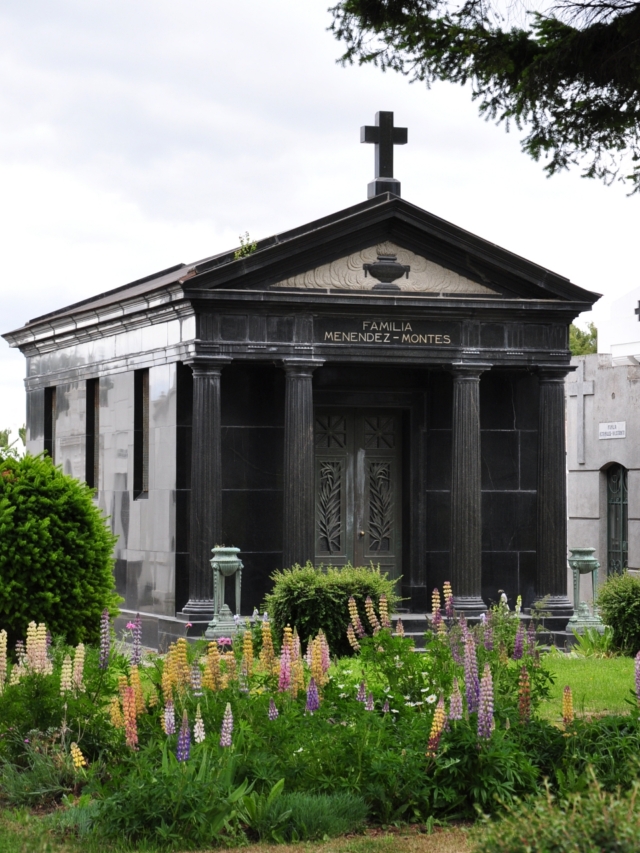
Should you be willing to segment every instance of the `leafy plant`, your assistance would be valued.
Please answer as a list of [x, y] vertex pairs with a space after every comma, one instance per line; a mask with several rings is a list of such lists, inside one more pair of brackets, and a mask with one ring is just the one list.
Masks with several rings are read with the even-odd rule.
[[597, 602], [603, 621], [611, 628], [612, 636], [612, 643], [615, 648], [627, 654], [634, 655], [640, 650], [640, 579], [633, 576], [626, 571], [624, 573], [610, 575], [598, 593]]
[[608, 658], [616, 656], [617, 652], [615, 648], [613, 629], [607, 625], [602, 634], [593, 628], [587, 628], [583, 634], [574, 633], [575, 641], [572, 652], [582, 657]]
[[240, 248], [234, 252], [234, 260], [238, 260], [251, 254], [257, 250], [257, 242], [251, 240], [248, 230], [243, 237], [243, 235], [239, 235], [240, 244]]
[[100, 615], [105, 607], [115, 614], [119, 599], [113, 589], [113, 549], [116, 539], [105, 524], [105, 518], [93, 501], [93, 492], [87, 485], [65, 474], [48, 457], [27, 455], [21, 459], [0, 456], [0, 627], [7, 630], [10, 642], [25, 634], [30, 620], [46, 623], [52, 634], [64, 637], [72, 644], [98, 640]]
[[275, 572], [272, 576], [274, 583], [273, 591], [265, 599], [267, 610], [279, 636], [286, 625], [296, 627], [303, 643], [323, 630], [333, 654], [348, 655], [352, 652], [345, 634], [349, 620], [348, 599], [354, 596], [363, 625], [368, 626], [364, 607], [366, 599], [369, 595], [376, 607], [382, 594], [387, 596], [389, 612], [393, 612], [398, 599], [393, 581], [374, 567], [315, 567], [309, 562], [303, 567], [297, 564], [291, 568]]
[[594, 781], [588, 791], [557, 801], [548, 789], [543, 795], [509, 807], [507, 816], [497, 821], [486, 821], [475, 830], [473, 853], [615, 853], [635, 853], [640, 847], [640, 812], [636, 805], [640, 788], [635, 782], [628, 796], [607, 793]]

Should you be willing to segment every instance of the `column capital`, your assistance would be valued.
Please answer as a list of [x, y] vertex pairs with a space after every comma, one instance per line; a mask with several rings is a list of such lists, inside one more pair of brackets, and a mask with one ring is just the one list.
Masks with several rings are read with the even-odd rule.
[[567, 375], [577, 369], [577, 365], [539, 365], [536, 370], [540, 382], [550, 383], [557, 382], [563, 384]]
[[197, 355], [183, 361], [191, 367], [193, 375], [208, 375], [219, 374], [223, 367], [231, 363], [233, 359], [216, 356], [211, 356]]
[[294, 358], [296, 357], [283, 359], [282, 364], [283, 369], [288, 373], [297, 373], [306, 376], [311, 375], [313, 371], [324, 364], [324, 359], [314, 359]]
[[490, 363], [472, 362], [453, 362], [447, 369], [452, 373], [455, 379], [462, 380], [469, 380], [471, 381], [478, 380], [483, 372], [489, 370], [494, 366]]

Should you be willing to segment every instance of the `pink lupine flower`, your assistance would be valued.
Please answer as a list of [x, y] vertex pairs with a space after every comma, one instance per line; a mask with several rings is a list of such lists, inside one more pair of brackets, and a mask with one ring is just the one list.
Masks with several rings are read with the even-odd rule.
[[363, 704], [366, 700], [366, 686], [364, 680], [360, 682], [356, 697], [356, 701], [363, 702]]
[[366, 711], [374, 711], [374, 702], [373, 693], [369, 692], [366, 699], [364, 706]]
[[465, 676], [465, 686], [468, 712], [471, 713], [477, 710], [480, 693], [480, 688], [478, 676], [478, 668], [475, 645], [473, 635], [467, 632], [465, 644], [464, 662]]
[[173, 701], [169, 700], [166, 703], [164, 710], [164, 726], [165, 734], [170, 735], [174, 735], [176, 730], [175, 719], [175, 710]]
[[458, 683], [458, 679], [454, 677], [454, 683], [453, 692], [450, 699], [449, 714], [449, 720], [461, 720], [463, 716], [463, 702]]
[[279, 692], [285, 692], [289, 690], [291, 686], [291, 679], [292, 675], [291, 670], [291, 657], [289, 645], [283, 644], [281, 652], [279, 676], [279, 683], [278, 688]]

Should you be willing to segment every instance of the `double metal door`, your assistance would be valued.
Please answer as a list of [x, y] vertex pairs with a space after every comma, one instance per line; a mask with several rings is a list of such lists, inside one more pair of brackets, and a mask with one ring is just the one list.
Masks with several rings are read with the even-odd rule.
[[377, 565], [393, 579], [401, 575], [402, 523], [401, 415], [397, 410], [386, 410], [317, 408], [315, 412], [315, 486], [316, 490], [315, 545], [315, 562], [327, 565]]
[[609, 574], [622, 572], [628, 565], [628, 470], [621, 465], [615, 463], [607, 471], [607, 525], [608, 553], [607, 557]]

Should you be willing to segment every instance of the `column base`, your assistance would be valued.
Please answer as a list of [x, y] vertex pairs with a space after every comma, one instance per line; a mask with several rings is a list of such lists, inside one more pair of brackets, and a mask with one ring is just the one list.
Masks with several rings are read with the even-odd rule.
[[480, 596], [453, 596], [453, 607], [455, 611], [466, 616], [480, 615], [482, 613], [487, 611], [487, 607], [483, 600]]
[[207, 599], [194, 599], [187, 602], [182, 611], [176, 612], [176, 618], [186, 621], [211, 621], [214, 611], [214, 601]]
[[573, 615], [574, 609], [572, 604], [568, 596], [564, 595], [547, 596], [537, 595], [534, 603], [536, 608], [539, 606], [542, 612], [548, 612], [554, 616], [562, 616], [567, 615], [567, 617]]

